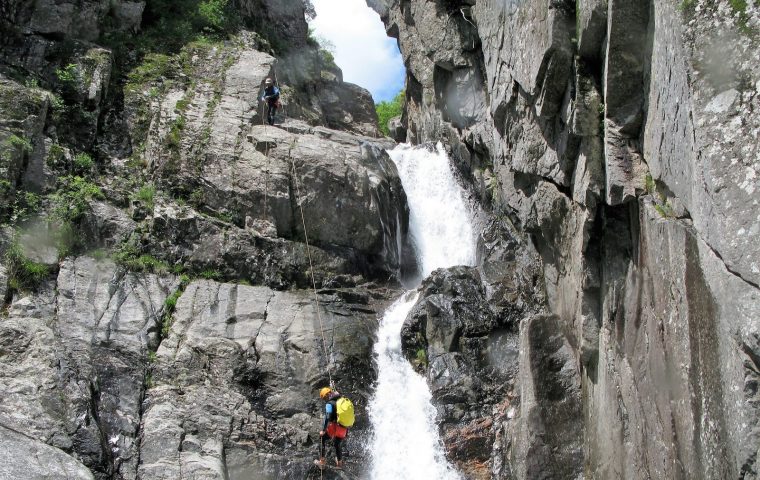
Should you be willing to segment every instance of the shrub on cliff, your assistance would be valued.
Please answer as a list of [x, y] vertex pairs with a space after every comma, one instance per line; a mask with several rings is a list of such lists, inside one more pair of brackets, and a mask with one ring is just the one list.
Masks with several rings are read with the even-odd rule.
[[391, 118], [402, 115], [405, 91], [401, 90], [393, 100], [389, 101], [383, 101], [376, 104], [375, 106], [378, 118], [379, 127], [383, 134], [389, 137], [390, 133], [388, 126], [388, 122]]

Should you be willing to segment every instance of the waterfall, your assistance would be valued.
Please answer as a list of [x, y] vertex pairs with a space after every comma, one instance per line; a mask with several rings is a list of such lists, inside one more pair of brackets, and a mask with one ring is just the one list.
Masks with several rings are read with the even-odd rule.
[[[412, 291], [404, 294], [386, 311], [381, 321], [374, 350], [377, 356], [378, 374], [377, 388], [369, 407], [373, 427], [371, 476], [373, 480], [453, 480], [462, 478], [445, 458], [435, 421], [436, 410], [431, 403], [431, 393], [424, 378], [416, 373], [401, 352], [400, 332], [405, 318], [419, 297], [419, 292]], [[406, 193], [410, 211], [409, 234], [413, 243], [421, 277], [416, 279], [417, 284], [435, 269], [457, 265], [474, 265], [476, 258], [475, 236], [471, 222], [471, 215], [441, 144], [433, 151], [401, 145], [389, 153], [397, 167]]]

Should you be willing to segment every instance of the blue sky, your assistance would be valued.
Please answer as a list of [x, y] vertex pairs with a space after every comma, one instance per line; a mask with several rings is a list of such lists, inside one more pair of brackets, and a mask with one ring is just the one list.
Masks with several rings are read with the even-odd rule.
[[334, 54], [337, 65], [342, 69], [345, 81], [357, 84], [369, 90], [376, 102], [392, 99], [404, 86], [405, 73], [402, 59], [397, 46], [396, 40], [387, 36], [379, 15], [368, 7], [364, 0], [313, 0], [317, 16], [310, 24], [318, 38], [327, 39], [335, 48]]

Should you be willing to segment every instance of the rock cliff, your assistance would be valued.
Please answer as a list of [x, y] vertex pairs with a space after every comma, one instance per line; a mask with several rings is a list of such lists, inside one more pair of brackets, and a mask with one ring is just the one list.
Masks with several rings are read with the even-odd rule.
[[[303, 0], [11, 0], [0, 3], [0, 450], [0, 478], [169, 479], [320, 478], [314, 465], [321, 408], [316, 393], [332, 377], [350, 395], [358, 410], [345, 471], [324, 471], [324, 478], [365, 478], [368, 401], [375, 377], [372, 349], [379, 314], [400, 291], [400, 269], [415, 270], [399, 252], [408, 228], [408, 205], [395, 166], [384, 151], [395, 143], [380, 136], [370, 93], [346, 81], [308, 33]], [[760, 231], [760, 117], [759, 6], [756, 1], [679, 0], [368, 0], [398, 42], [407, 68], [405, 114], [394, 124], [393, 135], [418, 144], [443, 140], [479, 212], [479, 264], [436, 271], [426, 279], [402, 331], [403, 352], [431, 386], [447, 455], [467, 478], [747, 478], [758, 478], [760, 443], [760, 246], [753, 240]], [[265, 77], [275, 78], [283, 91], [276, 127], [265, 125], [259, 92]]]
[[[514, 241], [483, 245], [501, 245], [501, 255], [485, 259], [479, 272], [437, 272], [426, 284], [420, 304], [407, 321], [408, 353], [426, 347], [425, 371], [440, 410], [449, 453], [475, 478], [758, 478], [759, 416], [757, 399], [760, 303], [757, 234], [760, 224], [758, 205], [760, 64], [757, 60], [760, 9], [757, 2], [680, 1], [614, 1], [368, 0], [399, 44], [407, 69], [404, 127], [408, 141], [423, 142], [446, 138], [453, 159], [497, 220], [513, 230]], [[530, 264], [531, 251], [539, 282], [510, 282], [519, 293], [532, 299], [531, 309], [507, 308], [491, 297], [494, 274], [513, 279]], [[443, 368], [464, 374], [452, 384], [439, 374]], [[469, 443], [477, 452], [461, 455]], [[520, 254], [525, 261], [503, 262]]]
[[[354, 400], [359, 418], [346, 447], [351, 460], [344, 473], [325, 472], [325, 478], [356, 478], [363, 470], [368, 422], [365, 409], [374, 377], [371, 353], [379, 314], [398, 289], [399, 243], [407, 230], [408, 210], [396, 168], [385, 152], [394, 142], [380, 137], [373, 102], [368, 91], [342, 81], [342, 75], [308, 35], [304, 1], [256, 0], [240, 2], [87, 1], [37, 2], [17, 0], [1, 5], [0, 66], [0, 297], [3, 301], [0, 322], [0, 441], [4, 453], [0, 478], [192, 479], [227, 478], [320, 478], [315, 465], [322, 407], [316, 392], [331, 379]], [[265, 78], [274, 77], [283, 91], [275, 127], [265, 124], [260, 92]]]

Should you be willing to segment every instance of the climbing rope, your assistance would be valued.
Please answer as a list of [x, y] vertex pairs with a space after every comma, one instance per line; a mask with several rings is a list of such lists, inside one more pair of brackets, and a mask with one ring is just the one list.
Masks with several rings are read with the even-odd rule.
[[[315, 304], [315, 310], [317, 315], [320, 331], [323, 353], [325, 358], [328, 377], [330, 388], [335, 389], [335, 385], [331, 376], [330, 358], [328, 352], [323, 321], [320, 312], [320, 307], [314, 272], [313, 261], [305, 220], [300, 191], [300, 183], [294, 157], [288, 153], [291, 160], [293, 174], [293, 178], [296, 188], [296, 195], [301, 217], [308, 260]], [[266, 141], [265, 154], [267, 158], [267, 164], [265, 182], [265, 193], [264, 212], [266, 217], [268, 210], [268, 190], [270, 161], [269, 152], [270, 142]], [[261, 119], [265, 135], [268, 133], [269, 124], [265, 121], [264, 108], [261, 109]], [[319, 468], [320, 474], [320, 480], [322, 480], [324, 475], [323, 468]], [[275, 85], [279, 85], [275, 70], [274, 74], [275, 78]], [[322, 451], [321, 442], [319, 447], [320, 459]], [[270, 105], [265, 101], [268, 110]]]
[[300, 212], [303, 228], [306, 247], [309, 264], [313, 290], [316, 307], [316, 311], [319, 323], [323, 350], [327, 364], [327, 370], [330, 387], [334, 389], [334, 383], [332, 379], [331, 372], [330, 363], [322, 318], [321, 317], [317, 290], [314, 272], [313, 261], [310, 249], [310, 244], [306, 227], [304, 214], [300, 191], [300, 185], [294, 157], [290, 155], [294, 181], [296, 188], [296, 196]]
[[[322, 342], [322, 347], [325, 358], [330, 388], [335, 388], [331, 373], [330, 361], [324, 329], [324, 324], [321, 315], [318, 294], [314, 272], [313, 261], [309, 239], [305, 221], [305, 216], [301, 199], [299, 178], [294, 157], [289, 154], [291, 161], [294, 181], [296, 188], [296, 196], [298, 203], [304, 233], [307, 255], [309, 262], [310, 274], [315, 303], [315, 308], [318, 320]], [[269, 150], [270, 142], [266, 141], [265, 155], [267, 158], [267, 164], [265, 184], [265, 196], [264, 213], [267, 214], [268, 202], [268, 196], [269, 170], [270, 163]], [[262, 108], [261, 115], [261, 119], [265, 134], [266, 136], [269, 125], [265, 121], [264, 109]], [[274, 70], [275, 84], [279, 86], [277, 78], [276, 70]], [[270, 108], [267, 102], [267, 109]]]
[[[289, 156], [291, 160], [294, 181], [296, 188], [296, 195], [301, 217], [309, 265], [315, 304], [315, 308], [319, 324], [323, 351], [325, 358], [330, 388], [334, 390], [335, 386], [331, 374], [330, 362], [324, 330], [324, 327], [320, 312], [320, 308], [314, 272], [313, 261], [311, 253], [309, 240], [305, 222], [305, 217], [302, 204], [300, 190], [300, 183], [294, 157], [289, 152]], [[319, 452], [320, 459], [322, 457], [322, 439], [320, 439]], [[320, 480], [322, 480], [324, 473], [323, 468], [319, 467], [320, 475]]]

